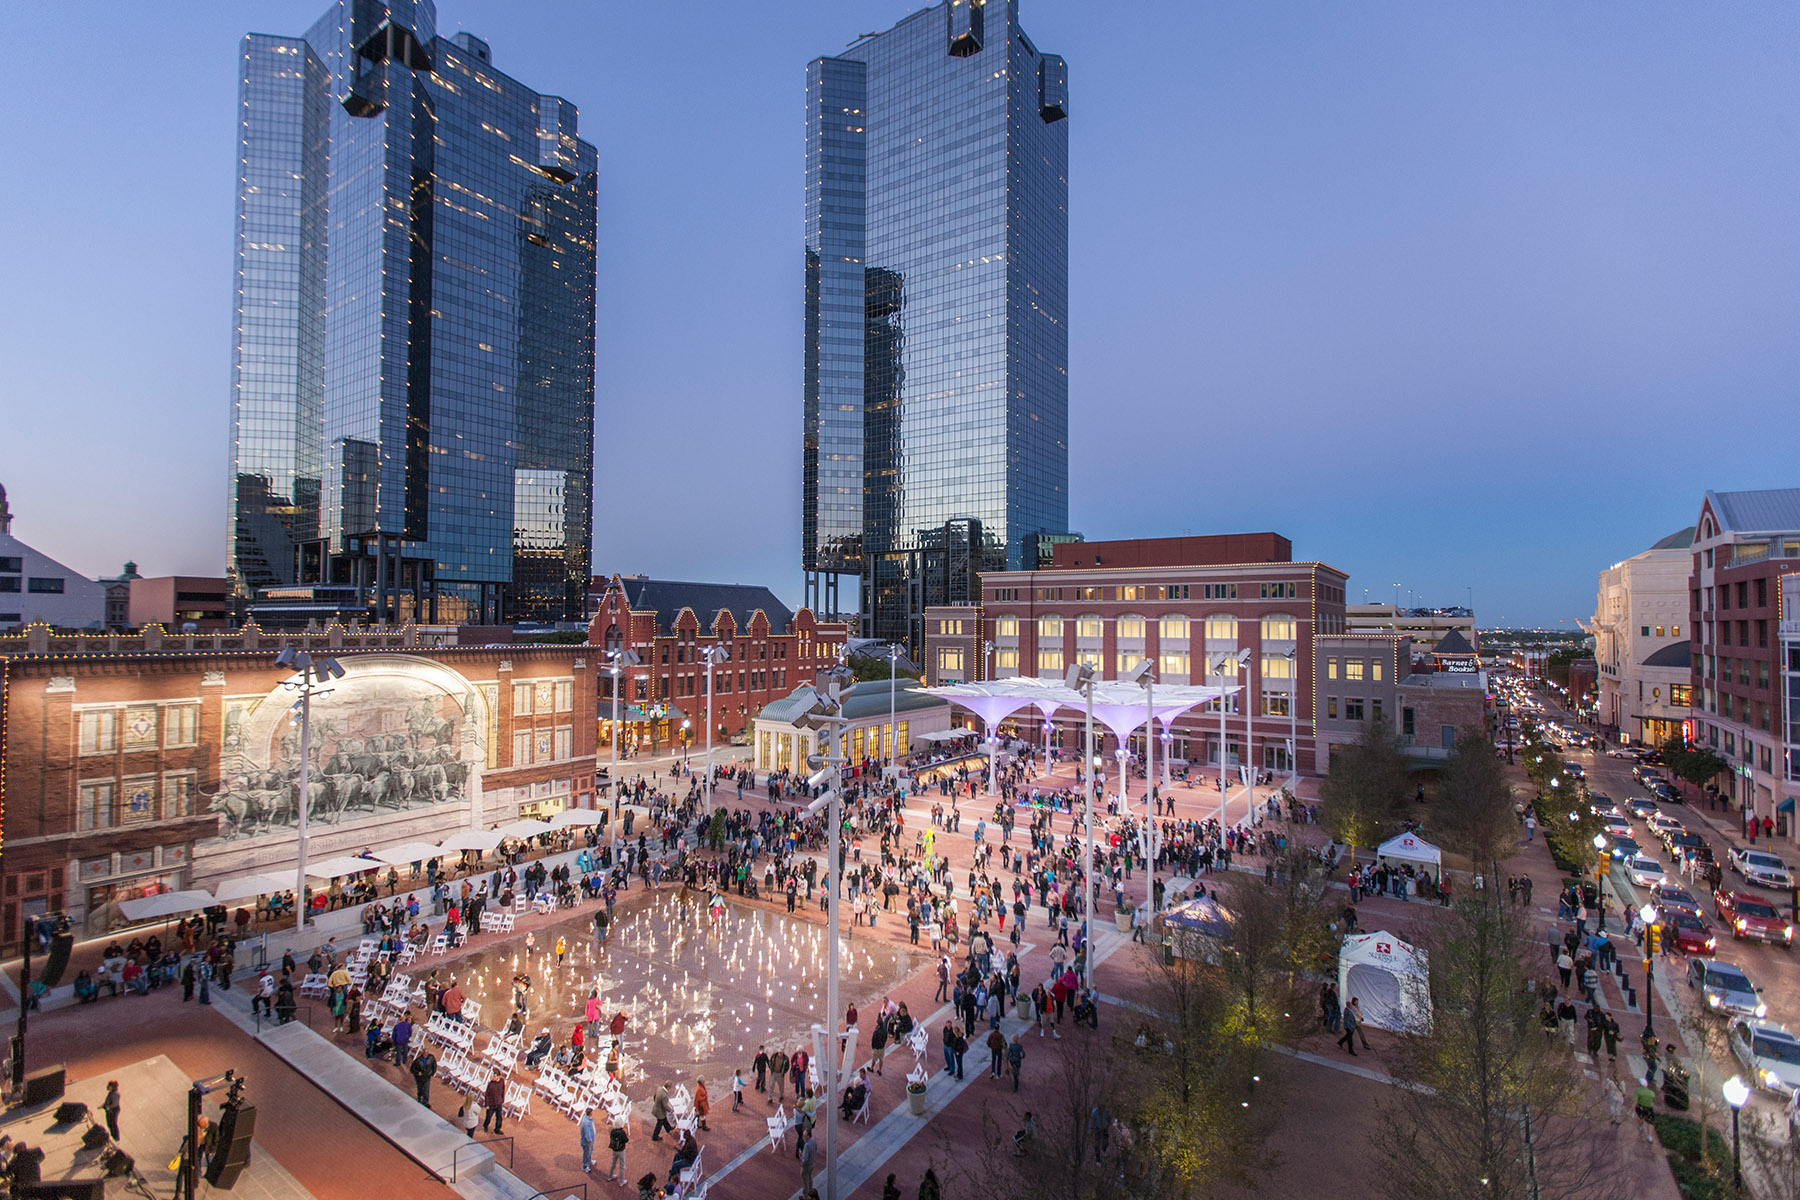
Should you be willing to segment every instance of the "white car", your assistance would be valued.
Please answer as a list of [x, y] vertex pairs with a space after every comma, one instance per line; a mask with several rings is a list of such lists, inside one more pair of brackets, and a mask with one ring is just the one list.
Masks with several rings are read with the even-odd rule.
[[1728, 854], [1730, 865], [1748, 882], [1771, 888], [1791, 888], [1794, 884], [1794, 876], [1787, 864], [1776, 855], [1766, 851], [1750, 848], [1733, 847]]
[[1608, 814], [1602, 817], [1602, 823], [1609, 836], [1630, 836], [1633, 831], [1630, 822], [1620, 815]]
[[1626, 861], [1625, 866], [1629, 877], [1634, 886], [1645, 887], [1662, 883], [1666, 878], [1666, 872], [1657, 860], [1644, 856], [1634, 856]]
[[1756, 1085], [1785, 1097], [1792, 1097], [1800, 1086], [1800, 1040], [1783, 1025], [1771, 1021], [1737, 1016], [1728, 1024], [1727, 1037], [1732, 1052], [1745, 1066]]

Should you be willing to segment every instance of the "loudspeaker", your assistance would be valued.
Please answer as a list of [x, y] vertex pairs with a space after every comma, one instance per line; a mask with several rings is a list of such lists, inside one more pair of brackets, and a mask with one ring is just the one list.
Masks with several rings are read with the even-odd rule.
[[52, 935], [48, 955], [38, 975], [38, 979], [47, 987], [54, 988], [59, 982], [67, 967], [72, 949], [73, 935], [67, 931]]
[[228, 1106], [222, 1110], [217, 1133], [216, 1148], [208, 1165], [206, 1175], [208, 1183], [222, 1190], [229, 1190], [249, 1161], [250, 1148], [256, 1121], [256, 1110], [253, 1105], [240, 1104], [234, 1107]]
[[26, 1076], [23, 1086], [22, 1105], [28, 1107], [59, 1099], [65, 1094], [65, 1066], [58, 1065], [39, 1070]]

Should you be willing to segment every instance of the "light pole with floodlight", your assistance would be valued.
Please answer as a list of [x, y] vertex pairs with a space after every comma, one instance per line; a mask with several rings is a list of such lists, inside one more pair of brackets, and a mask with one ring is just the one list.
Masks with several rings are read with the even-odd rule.
[[840, 977], [840, 922], [842, 839], [842, 779], [844, 727], [849, 721], [842, 716], [843, 694], [854, 676], [842, 660], [823, 674], [825, 688], [800, 722], [824, 734], [826, 753], [809, 760], [808, 765], [820, 769], [807, 781], [814, 786], [824, 784], [826, 791], [808, 806], [809, 815], [825, 806], [829, 823], [827, 897], [828, 972], [824, 1039], [814, 1049], [825, 1048], [827, 1060], [819, 1071], [826, 1090], [823, 1104], [826, 1128], [826, 1200], [838, 1200], [836, 1139], [839, 1114], [837, 1103], [851, 1030], [841, 1040], [836, 1031]]
[[1064, 685], [1085, 695], [1085, 768], [1088, 773], [1084, 794], [1086, 833], [1084, 844], [1084, 902], [1083, 919], [1086, 923], [1087, 934], [1083, 939], [1083, 964], [1084, 986], [1092, 988], [1092, 953], [1094, 888], [1093, 883], [1094, 853], [1094, 777], [1097, 772], [1099, 759], [1094, 752], [1093, 710], [1095, 681], [1093, 667], [1078, 661], [1066, 673]]
[[[1154, 744], [1156, 736], [1154, 698], [1155, 666], [1148, 657], [1143, 657], [1128, 678], [1144, 688], [1146, 699], [1145, 745], [1146, 807], [1143, 829], [1144, 866], [1146, 873], [1146, 909], [1153, 915], [1154, 909], [1155, 864], [1154, 860], [1155, 820], [1153, 789], [1155, 781]], [[1122, 795], [1124, 791], [1123, 763], [1120, 786]]]
[[610, 812], [608, 823], [610, 837], [609, 872], [617, 867], [617, 829], [620, 815], [619, 782], [620, 698], [625, 671], [641, 662], [639, 656], [628, 647], [605, 652], [612, 683], [611, 765], [609, 774]]
[[296, 802], [297, 824], [296, 889], [296, 933], [304, 929], [308, 913], [306, 899], [308, 838], [307, 817], [310, 804], [310, 721], [311, 703], [314, 697], [329, 694], [330, 688], [321, 686], [344, 676], [344, 670], [336, 660], [328, 656], [314, 658], [307, 653], [287, 647], [276, 656], [276, 664], [299, 673], [299, 679], [286, 681], [281, 685], [298, 693], [297, 707], [300, 718], [300, 765]]
[[710, 813], [712, 806], [712, 788], [714, 717], [713, 706], [715, 666], [729, 660], [731, 650], [723, 644], [716, 644], [701, 651], [701, 659], [706, 668], [706, 771], [704, 792], [706, 809]]
[[1298, 800], [1299, 778], [1297, 759], [1297, 719], [1298, 693], [1300, 685], [1298, 648], [1294, 647], [1281, 656], [1290, 662], [1290, 688], [1288, 700], [1290, 727], [1288, 751], [1291, 786], [1294, 796]]
[[898, 735], [897, 716], [897, 664], [901, 648], [896, 644], [890, 644], [888, 654], [890, 673], [890, 717], [885, 758], [887, 766], [895, 768], [894, 779], [898, 779], [897, 739]]
[[[1240, 676], [1247, 668], [1252, 653], [1248, 648], [1234, 654], [1222, 653], [1212, 661], [1212, 673], [1219, 677], [1220, 694], [1217, 701], [1219, 707], [1220, 811], [1219, 815], [1220, 835], [1222, 840], [1227, 826], [1227, 777], [1228, 761], [1225, 692], [1226, 666], [1235, 662]], [[1250, 795], [1250, 805], [1254, 804], [1254, 791]]]

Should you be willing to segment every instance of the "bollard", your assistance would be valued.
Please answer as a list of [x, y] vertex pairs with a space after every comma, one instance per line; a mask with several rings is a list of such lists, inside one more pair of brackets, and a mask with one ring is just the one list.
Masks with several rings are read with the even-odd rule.
[[1638, 1005], [1636, 997], [1635, 988], [1628, 984], [1624, 988], [1625, 997], [1628, 1008], [1634, 1011], [1638, 1010]]

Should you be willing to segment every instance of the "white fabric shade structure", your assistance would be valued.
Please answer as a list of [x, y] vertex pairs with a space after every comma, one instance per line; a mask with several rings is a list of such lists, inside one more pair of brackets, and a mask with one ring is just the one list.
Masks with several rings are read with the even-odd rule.
[[270, 872], [237, 877], [223, 881], [214, 888], [214, 897], [219, 902], [238, 901], [291, 890], [296, 881], [292, 874], [285, 875]]
[[1410, 945], [1386, 931], [1346, 937], [1339, 954], [1339, 990], [1341, 1002], [1347, 1006], [1352, 998], [1358, 999], [1364, 1022], [1375, 1027], [1406, 1033], [1426, 1033], [1431, 1029], [1432, 1016], [1428, 980], [1428, 953]]
[[136, 921], [188, 913], [215, 904], [216, 898], [204, 890], [163, 891], [157, 894], [120, 902], [119, 910], [127, 920]]
[[527, 838], [554, 831], [557, 827], [550, 822], [531, 818], [523, 818], [500, 827], [494, 831], [506, 837]]
[[554, 815], [548, 824], [557, 829], [579, 826], [594, 826], [606, 824], [608, 818], [605, 811], [594, 809], [567, 809]]
[[307, 873], [310, 878], [330, 879], [359, 874], [376, 869], [384, 864], [370, 858], [339, 856], [308, 864]]
[[393, 866], [408, 865], [414, 862], [423, 862], [440, 856], [443, 852], [437, 845], [415, 840], [375, 851], [374, 856], [380, 863]]
[[954, 729], [952, 730], [920, 733], [911, 739], [915, 741], [935, 743], [957, 741], [978, 736], [978, 731], [971, 729]]
[[468, 830], [447, 838], [440, 846], [442, 852], [459, 852], [473, 850], [486, 852], [497, 848], [506, 836], [496, 830]]
[[1409, 832], [1398, 835], [1381, 844], [1375, 851], [1377, 858], [1386, 858], [1392, 861], [1431, 866], [1441, 873], [1442, 855], [1440, 848], [1427, 842], [1415, 834]]

